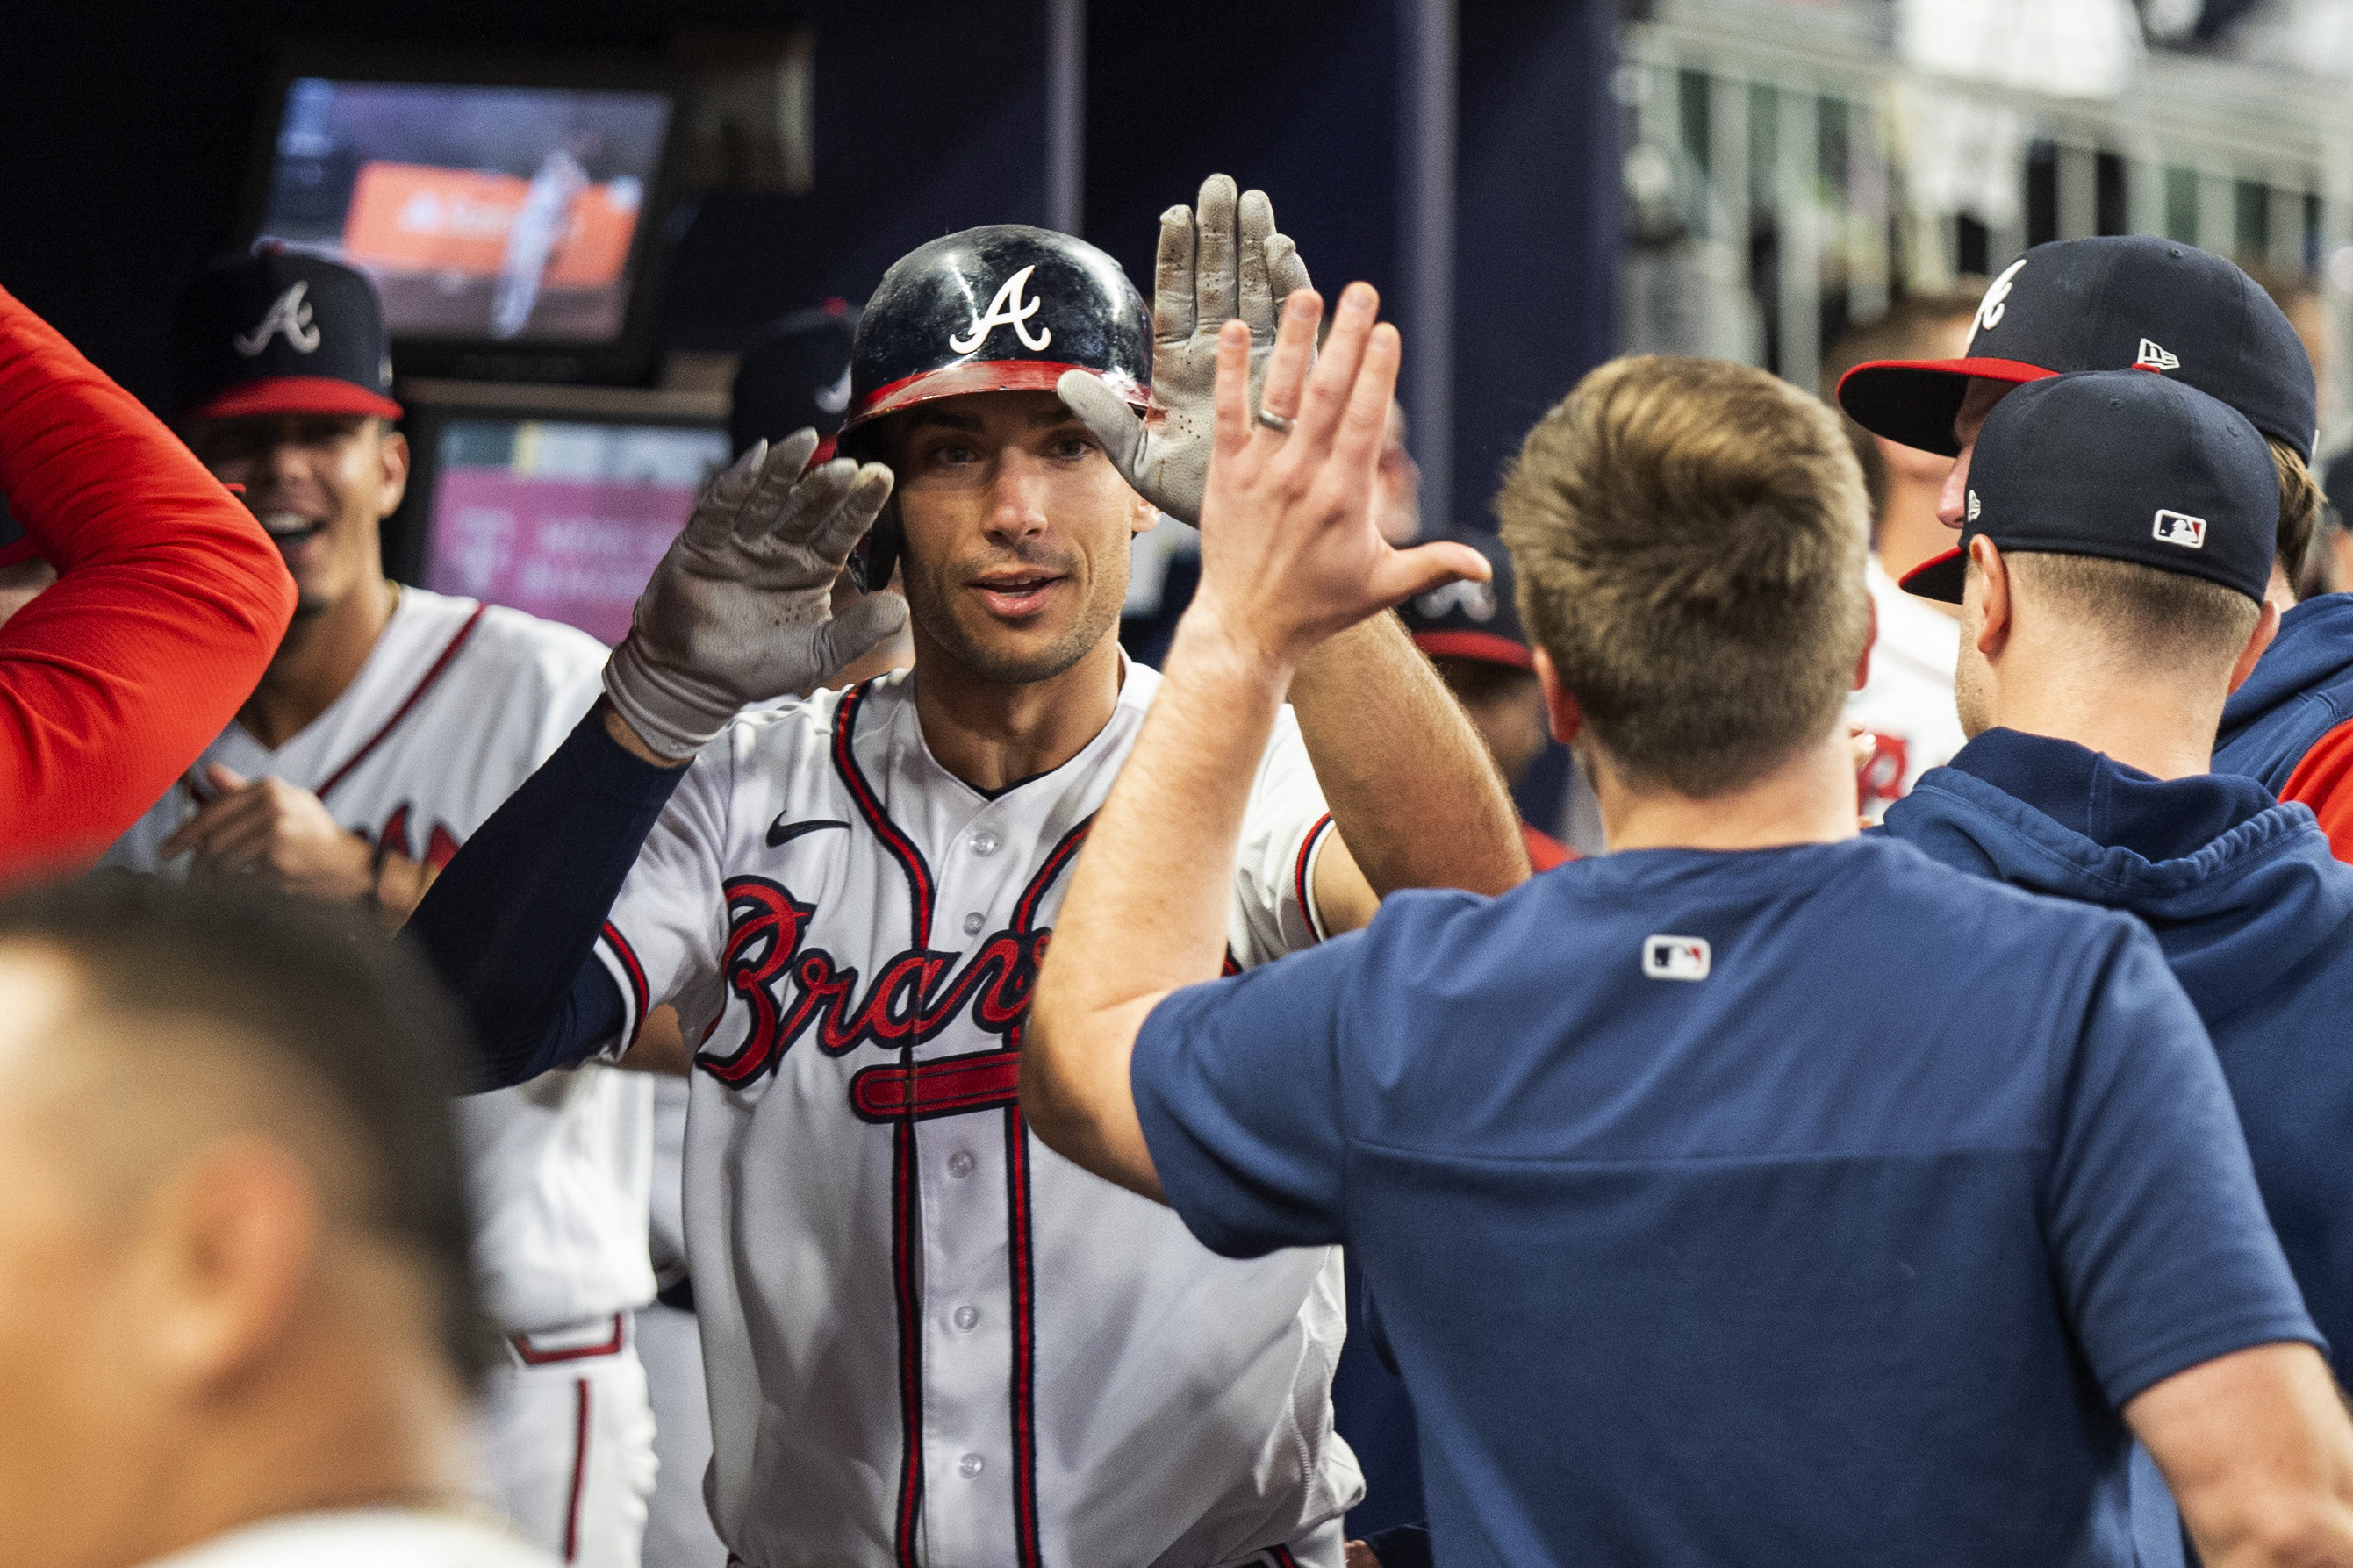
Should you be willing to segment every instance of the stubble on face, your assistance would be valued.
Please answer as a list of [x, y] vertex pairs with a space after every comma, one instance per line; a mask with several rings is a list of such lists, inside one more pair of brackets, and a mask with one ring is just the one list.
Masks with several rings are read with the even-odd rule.
[[[1103, 571], [1103, 560], [1090, 562], [1074, 548], [1027, 542], [1012, 546], [985, 546], [957, 559], [939, 563], [923, 561], [910, 546], [902, 552], [902, 569], [912, 624], [952, 659], [982, 679], [1011, 687], [1050, 680], [1073, 668], [1114, 630], [1126, 595], [1126, 571]], [[1016, 565], [1089, 583], [1087, 596], [1072, 621], [1045, 647], [1025, 650], [1016, 643], [993, 637], [994, 625], [984, 612], [971, 605], [961, 587], [979, 574]]]
[[1957, 716], [1965, 737], [1972, 740], [1993, 725], [1989, 667], [1977, 645], [1983, 620], [1978, 573], [1972, 563], [1968, 571], [1969, 589], [1962, 607], [1960, 638], [1955, 673], [1955, 701]]

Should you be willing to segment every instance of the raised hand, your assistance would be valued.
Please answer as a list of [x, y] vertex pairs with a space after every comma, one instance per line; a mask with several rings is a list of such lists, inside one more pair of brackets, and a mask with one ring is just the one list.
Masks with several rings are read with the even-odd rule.
[[1229, 322], [1219, 338], [1215, 386], [1215, 454], [1208, 474], [1202, 521], [1204, 568], [1195, 604], [1224, 637], [1253, 657], [1292, 668], [1319, 641], [1376, 613], [1453, 579], [1488, 577], [1486, 560], [1469, 545], [1443, 541], [1400, 552], [1383, 538], [1378, 522], [1394, 502], [1395, 476], [1384, 477], [1382, 461], [1400, 351], [1397, 329], [1377, 321], [1377, 293], [1358, 282], [1346, 289], [1319, 357], [1314, 346], [1323, 302], [1310, 290], [1296, 291], [1285, 304], [1276, 344], [1265, 372], [1258, 414], [1250, 398], [1251, 336], [1239, 322]]
[[690, 757], [750, 704], [812, 689], [901, 627], [906, 603], [894, 594], [870, 594], [834, 616], [829, 598], [845, 563], [891, 493], [892, 474], [883, 465], [837, 459], [803, 472], [818, 442], [815, 431], [803, 428], [772, 448], [763, 442], [709, 485], [635, 605], [632, 629], [609, 659], [603, 680], [614, 710], [650, 751], [671, 759]]
[[1176, 205], [1164, 212], [1155, 266], [1153, 383], [1148, 414], [1141, 421], [1117, 393], [1096, 378], [1074, 372], [1061, 377], [1057, 393], [1087, 425], [1131, 486], [1161, 510], [1190, 524], [1198, 522], [1215, 429], [1214, 398], [1220, 333], [1228, 321], [1239, 320], [1249, 327], [1251, 406], [1275, 344], [1279, 310], [1286, 297], [1311, 285], [1292, 239], [1277, 232], [1271, 200], [1260, 190], [1239, 193], [1231, 177], [1216, 174], [1200, 186], [1197, 210]]

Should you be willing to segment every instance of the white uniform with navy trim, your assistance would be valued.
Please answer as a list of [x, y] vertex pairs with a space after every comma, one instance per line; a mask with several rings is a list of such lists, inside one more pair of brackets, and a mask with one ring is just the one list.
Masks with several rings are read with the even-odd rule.
[[1873, 555], [1867, 564], [1867, 579], [1876, 613], [1876, 638], [1870, 657], [1865, 685], [1850, 694], [1844, 708], [1847, 721], [1863, 726], [1873, 741], [1873, 754], [1860, 766], [1860, 797], [1862, 812], [1872, 822], [1881, 821], [1887, 805], [1907, 794], [1925, 771], [1947, 763], [1965, 742], [1955, 706], [1955, 674], [1960, 634], [1959, 621], [1903, 590]]
[[[1329, 1427], [1328, 1384], [1345, 1328], [1337, 1250], [1298, 1250], [1242, 1262], [1210, 1255], [1169, 1211], [1079, 1170], [1029, 1134], [1016, 1102], [1019, 1030], [1032, 980], [1084, 834], [1134, 742], [1160, 677], [1131, 663], [1108, 725], [1064, 766], [988, 798], [942, 768], [924, 744], [907, 674], [741, 719], [693, 763], [631, 870], [597, 951], [624, 994], [630, 1035], [648, 1005], [675, 1005], [697, 1054], [685, 1170], [685, 1224], [713, 1414], [712, 1517], [724, 1542], [751, 1568], [906, 1564], [983, 1568], [1045, 1563], [1204, 1568], [1243, 1561], [1340, 1563], [1338, 1517], [1362, 1492], [1354, 1458]], [[1229, 960], [1253, 965], [1315, 941], [1311, 870], [1331, 819], [1287, 709], [1253, 781], [1229, 918]], [[915, 1063], [911, 1109], [902, 1051]]]
[[[646, 1234], [650, 1170], [650, 1087], [643, 1078], [596, 1065], [459, 1101], [458, 1121], [475, 1215], [474, 1257], [490, 1312], [511, 1336], [551, 1336], [561, 1358], [527, 1363], [528, 1338], [488, 1386], [482, 1445], [496, 1502], [537, 1542], [580, 1563], [634, 1565], [652, 1477], [650, 1419], [636, 1354], [616, 1325], [654, 1295]], [[410, 857], [440, 866], [559, 744], [596, 698], [607, 649], [583, 632], [504, 608], [406, 586], [360, 673], [317, 719], [273, 752], [233, 721], [176, 786], [108, 852], [108, 862], [146, 871], [163, 870], [158, 847], [209, 795], [202, 771], [216, 762], [250, 779], [272, 774], [317, 794], [341, 825]], [[568, 1353], [610, 1342], [596, 1356]]]

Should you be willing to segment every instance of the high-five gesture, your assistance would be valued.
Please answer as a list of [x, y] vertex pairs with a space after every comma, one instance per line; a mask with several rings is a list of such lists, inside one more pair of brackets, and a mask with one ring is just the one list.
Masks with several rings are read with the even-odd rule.
[[1228, 637], [1279, 668], [1292, 668], [1317, 642], [1381, 610], [1451, 580], [1488, 576], [1486, 560], [1468, 545], [1444, 541], [1400, 552], [1385, 541], [1378, 526], [1383, 451], [1400, 353], [1398, 330], [1376, 320], [1379, 298], [1371, 286], [1357, 282], [1345, 289], [1320, 357], [1313, 347], [1323, 302], [1309, 289], [1290, 295], [1253, 414], [1251, 336], [1240, 322], [1229, 322], [1219, 337], [1215, 391], [1215, 447], [1203, 508], [1203, 576], [1195, 604]]
[[1072, 372], [1061, 377], [1057, 393], [1089, 426], [1131, 486], [1163, 511], [1188, 523], [1198, 522], [1213, 436], [1213, 401], [1221, 331], [1230, 321], [1247, 325], [1252, 401], [1275, 344], [1278, 312], [1286, 296], [1309, 287], [1308, 274], [1291, 238], [1277, 232], [1271, 202], [1262, 191], [1240, 192], [1229, 176], [1216, 174], [1201, 184], [1197, 207], [1173, 206], [1162, 215], [1155, 276], [1153, 384], [1148, 416], [1140, 421], [1118, 394], [1098, 379]]
[[691, 756], [751, 703], [809, 689], [900, 627], [906, 607], [897, 595], [871, 594], [836, 617], [830, 614], [830, 594], [852, 548], [865, 533], [892, 490], [891, 470], [840, 458], [804, 471], [818, 443], [815, 431], [803, 428], [772, 448], [762, 442], [709, 486], [636, 604], [632, 629], [607, 662], [604, 684], [614, 709], [649, 750], [676, 760]]

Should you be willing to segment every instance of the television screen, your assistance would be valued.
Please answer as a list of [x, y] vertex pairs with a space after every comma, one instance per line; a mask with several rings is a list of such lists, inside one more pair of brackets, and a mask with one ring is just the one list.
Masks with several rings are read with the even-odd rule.
[[729, 460], [728, 438], [718, 429], [466, 416], [441, 424], [435, 442], [433, 487], [421, 574], [425, 587], [496, 603], [575, 626], [611, 645], [628, 632], [633, 603], [686, 519], [702, 482]]
[[277, 132], [259, 237], [316, 251], [367, 272], [377, 285], [395, 337], [609, 343], [623, 333], [635, 239], [671, 127], [673, 100], [662, 92], [578, 88], [534, 88], [343, 80], [298, 76], [289, 83]]

